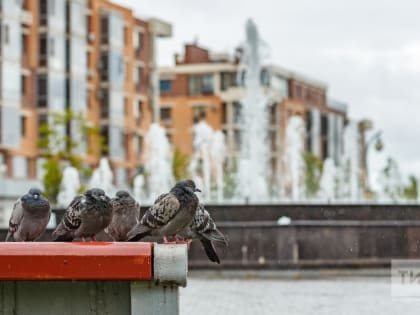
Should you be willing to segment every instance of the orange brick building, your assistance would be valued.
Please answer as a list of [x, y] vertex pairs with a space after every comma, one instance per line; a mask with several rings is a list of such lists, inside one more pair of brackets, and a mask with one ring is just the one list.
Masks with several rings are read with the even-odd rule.
[[[192, 126], [200, 116], [204, 116], [207, 123], [214, 129], [220, 129], [225, 133], [229, 154], [229, 161], [232, 162], [238, 153], [241, 133], [240, 116], [240, 102], [246, 92], [237, 79], [238, 65], [238, 58], [222, 54], [212, 54], [207, 50], [193, 44], [185, 46], [185, 51], [183, 55], [175, 55], [175, 67], [160, 68], [161, 114], [161, 123], [166, 127], [168, 135], [173, 145], [186, 154], [192, 154]], [[324, 83], [272, 65], [264, 65], [261, 72], [261, 85], [270, 103], [270, 129], [271, 157], [274, 168], [279, 169], [285, 149], [285, 134], [288, 118], [294, 115], [301, 115], [306, 125], [306, 150], [311, 151], [321, 159], [331, 157], [338, 163], [343, 147], [343, 129], [346, 119], [347, 108], [345, 104], [328, 101], [327, 96], [327, 87]]]
[[158, 89], [157, 75], [151, 75], [156, 69], [155, 42], [158, 37], [167, 37], [171, 35], [171, 25], [156, 19], [143, 20], [136, 18], [132, 10], [103, 0], [47, 0], [27, 1], [1, 1], [1, 9], [0, 110], [0, 163], [4, 165], [7, 189], [16, 194], [42, 176], [40, 153], [37, 148], [38, 132], [40, 124], [51, 121], [51, 115], [55, 112], [63, 113], [67, 109], [85, 114], [89, 123], [98, 126], [108, 148], [107, 152], [101, 152], [97, 137], [83, 139], [78, 126], [73, 122], [58, 131], [64, 136], [70, 136], [79, 143], [75, 152], [83, 158], [88, 165], [95, 166], [103, 153], [109, 155], [116, 177], [117, 184], [127, 181], [141, 162], [142, 138], [152, 120], [156, 99], [153, 95]]

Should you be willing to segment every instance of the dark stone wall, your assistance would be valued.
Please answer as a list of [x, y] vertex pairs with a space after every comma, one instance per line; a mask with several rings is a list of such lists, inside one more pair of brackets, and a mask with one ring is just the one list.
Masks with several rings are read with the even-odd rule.
[[[191, 268], [273, 268], [368, 267], [389, 266], [392, 258], [420, 258], [420, 206], [409, 205], [264, 205], [258, 206], [251, 205], [247, 206], [207, 206], [219, 228], [230, 239], [228, 248], [216, 247], [222, 263], [217, 265], [208, 260], [200, 242], [192, 243], [189, 253], [189, 264]], [[277, 225], [276, 220], [281, 216], [288, 216], [292, 218], [291, 225]], [[46, 231], [40, 241], [48, 241], [52, 231]], [[96, 238], [107, 241], [111, 240], [104, 232]], [[5, 239], [6, 230], [0, 230], [0, 238]], [[57, 220], [61, 218], [63, 211], [57, 209]]]

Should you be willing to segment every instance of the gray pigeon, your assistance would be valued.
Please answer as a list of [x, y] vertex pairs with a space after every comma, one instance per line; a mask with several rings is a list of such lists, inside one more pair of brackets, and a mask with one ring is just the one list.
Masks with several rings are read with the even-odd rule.
[[209, 259], [214, 262], [220, 264], [220, 260], [218, 256], [214, 247], [213, 242], [227, 246], [227, 241], [225, 236], [218, 230], [214, 221], [211, 217], [209, 213], [204, 207], [204, 205], [200, 203], [197, 209], [196, 213], [192, 222], [188, 228], [179, 234], [183, 238], [194, 240], [200, 240]]
[[28, 193], [24, 195], [15, 202], [9, 223], [9, 229], [5, 242], [12, 240], [20, 242], [23, 241], [33, 241], [39, 238], [44, 232], [49, 221], [51, 213], [51, 208], [48, 200], [42, 196], [42, 191], [36, 188], [31, 188]]
[[137, 241], [146, 236], [163, 236], [166, 243], [167, 241], [167, 236], [174, 236], [190, 225], [194, 217], [198, 204], [198, 199], [194, 192], [201, 191], [195, 187], [195, 183], [191, 180], [185, 180], [179, 182], [171, 189], [169, 193], [163, 194], [158, 197], [153, 205], [146, 211], [141, 220], [128, 234], [128, 241]]
[[81, 237], [84, 242], [86, 237], [91, 237], [91, 239], [95, 241], [95, 235], [108, 226], [111, 221], [112, 215], [112, 207], [109, 198], [102, 189], [94, 188], [74, 198], [67, 209], [60, 223], [52, 234], [53, 240], [58, 241], [70, 242], [75, 238]]
[[116, 193], [116, 197], [111, 199], [111, 203], [113, 211], [112, 220], [108, 227], [105, 230], [106, 233], [112, 237], [114, 241], [127, 241], [127, 233], [139, 222], [140, 210], [140, 206], [138, 202], [133, 198], [130, 195], [127, 191], [121, 190]]

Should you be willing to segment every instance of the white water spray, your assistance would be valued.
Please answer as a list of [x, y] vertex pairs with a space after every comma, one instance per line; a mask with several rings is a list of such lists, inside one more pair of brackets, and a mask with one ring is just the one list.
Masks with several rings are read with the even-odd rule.
[[108, 196], [113, 196], [116, 190], [113, 184], [113, 173], [107, 158], [101, 158], [99, 163], [99, 167], [94, 170], [88, 186], [91, 188], [99, 188], [103, 189]]
[[62, 180], [60, 186], [60, 190], [57, 199], [58, 206], [66, 207], [70, 204], [74, 197], [79, 194], [80, 184], [79, 174], [77, 169], [71, 166], [67, 166], [64, 170]]
[[173, 156], [169, 141], [168, 140], [164, 128], [154, 122], [150, 127], [145, 137], [145, 145], [144, 160], [145, 170], [147, 174], [147, 181], [148, 193], [147, 202], [151, 203], [163, 192], [169, 191], [174, 184], [175, 181], [172, 169], [172, 160]]
[[286, 180], [285, 182], [287, 195], [293, 201], [298, 201], [302, 199], [304, 194], [304, 187], [305, 175], [303, 155], [305, 148], [304, 149], [305, 129], [303, 119], [299, 116], [293, 116], [288, 119], [286, 131], [286, 143], [285, 160], [286, 168], [285, 172]]
[[246, 92], [246, 96], [241, 100], [242, 108], [242, 115], [241, 120], [244, 127], [241, 131], [241, 144], [238, 164], [237, 185], [236, 196], [252, 202], [265, 201], [269, 200], [269, 191], [268, 187], [270, 163], [270, 152], [268, 140], [269, 121], [268, 118], [268, 99], [263, 95], [260, 83], [262, 42], [255, 24], [252, 20], [248, 20], [246, 24], [246, 41], [240, 67], [243, 72], [239, 72], [240, 77], [244, 75], [245, 79], [244, 84]]

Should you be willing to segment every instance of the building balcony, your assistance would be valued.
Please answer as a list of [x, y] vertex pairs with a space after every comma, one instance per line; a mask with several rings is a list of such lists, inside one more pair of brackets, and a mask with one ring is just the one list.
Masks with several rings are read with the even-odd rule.
[[33, 18], [32, 13], [26, 10], [22, 10], [21, 14], [20, 15], [20, 20], [22, 24], [27, 25], [31, 25], [33, 22]]

